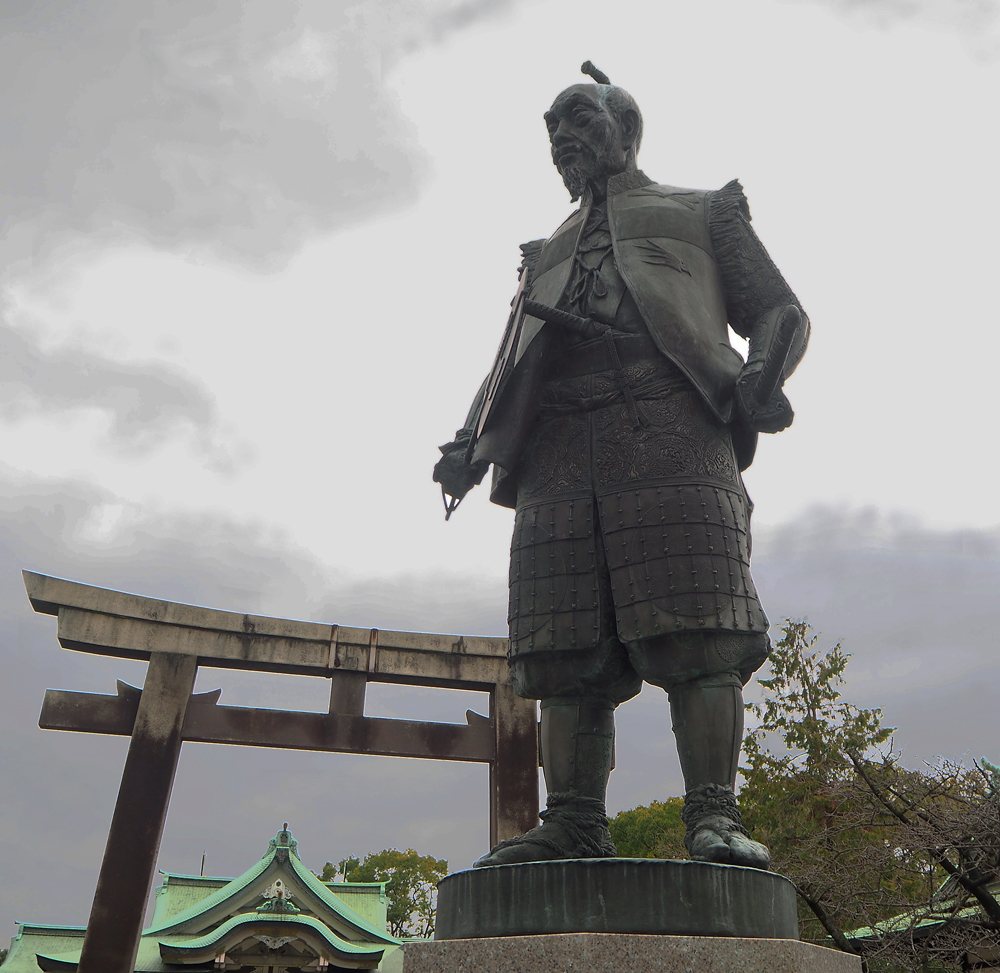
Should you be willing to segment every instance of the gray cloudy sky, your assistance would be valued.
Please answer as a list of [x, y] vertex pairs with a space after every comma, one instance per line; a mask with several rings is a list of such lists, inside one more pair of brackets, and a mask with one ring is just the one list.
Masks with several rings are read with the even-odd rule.
[[[828, 645], [841, 638], [853, 656], [846, 695], [861, 705], [882, 705], [908, 760], [998, 753], [1000, 726], [994, 699], [1000, 565], [994, 438], [996, 222], [998, 4], [971, 0], [620, 1], [613, 20], [596, 0], [245, 3], [13, 0], [0, 8], [0, 225], [0, 425], [6, 445], [0, 475], [0, 648], [4, 653], [1, 814], [0, 921], [85, 922], [124, 754], [124, 741], [38, 731], [36, 718], [45, 687], [112, 692], [115, 677], [142, 684], [143, 666], [70, 654], [55, 644], [53, 618], [32, 615], [19, 580], [21, 567], [146, 594], [224, 608], [391, 628], [495, 634], [505, 629], [505, 557], [512, 517], [475, 492], [447, 526], [428, 472], [490, 362], [506, 316], [521, 241], [549, 234], [569, 208], [549, 161], [540, 114], [588, 56], [639, 99], [647, 122], [641, 164], [657, 180], [708, 188], [741, 177], [760, 233], [812, 315], [816, 339], [788, 390], [798, 413], [792, 430], [765, 442], [747, 482], [756, 502], [755, 575], [772, 619], [807, 616]], [[186, 746], [161, 855], [162, 868], [195, 871], [206, 848], [210, 872], [243, 871], [284, 819], [290, 821], [309, 865], [390, 845], [413, 846], [464, 867], [486, 847], [486, 770], [478, 766]], [[612, 811], [680, 790], [663, 695], [647, 691], [621, 711]], [[226, 702], [322, 707], [325, 687], [316, 680], [207, 673], [198, 689], [223, 685]], [[475, 698], [381, 689], [371, 692], [369, 714], [460, 719]]]

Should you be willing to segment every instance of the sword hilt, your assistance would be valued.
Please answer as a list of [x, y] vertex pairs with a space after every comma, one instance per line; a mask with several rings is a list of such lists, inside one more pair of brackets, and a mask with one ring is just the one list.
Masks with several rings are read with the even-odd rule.
[[551, 324], [573, 330], [586, 337], [596, 337], [611, 329], [607, 326], [582, 316], [528, 299], [524, 303], [525, 312], [531, 315]]

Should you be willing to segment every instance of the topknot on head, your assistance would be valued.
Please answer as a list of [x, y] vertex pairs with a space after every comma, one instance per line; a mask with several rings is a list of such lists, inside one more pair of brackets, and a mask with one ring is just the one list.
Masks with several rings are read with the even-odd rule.
[[634, 112], [638, 120], [638, 126], [632, 150], [637, 153], [641, 144], [643, 124], [641, 114], [638, 105], [629, 93], [624, 89], [611, 83], [609, 77], [595, 66], [592, 61], [588, 60], [581, 65], [581, 72], [592, 78], [600, 87], [598, 91], [598, 98], [602, 106], [606, 107], [618, 122], [626, 111]]
[[581, 72], [590, 77], [599, 84], [604, 85], [611, 85], [609, 77], [597, 68], [592, 61], [588, 60], [581, 65]]

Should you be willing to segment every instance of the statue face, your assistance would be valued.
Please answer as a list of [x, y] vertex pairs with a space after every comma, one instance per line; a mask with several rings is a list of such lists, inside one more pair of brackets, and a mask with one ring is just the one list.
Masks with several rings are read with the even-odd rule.
[[553, 161], [574, 201], [582, 195], [589, 182], [602, 180], [627, 168], [627, 156], [618, 122], [601, 103], [598, 86], [582, 84], [569, 87], [558, 96], [544, 118], [548, 130]]

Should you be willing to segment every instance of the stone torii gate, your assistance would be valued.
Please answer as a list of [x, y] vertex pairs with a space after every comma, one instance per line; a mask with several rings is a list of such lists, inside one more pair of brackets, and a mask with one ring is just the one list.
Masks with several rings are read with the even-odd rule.
[[[185, 741], [429, 758], [489, 763], [490, 844], [525, 831], [537, 824], [538, 792], [537, 716], [534, 702], [514, 696], [508, 680], [506, 639], [385, 631], [241, 614], [157, 600], [24, 571], [25, 586], [34, 611], [58, 616], [58, 640], [65, 649], [149, 661], [142, 691], [119, 682], [116, 696], [47, 689], [39, 721], [42, 728], [131, 736], [130, 743], [78, 969], [79, 973], [132, 973], [181, 745]], [[329, 714], [218, 705], [221, 690], [193, 695], [198, 665], [317, 676], [331, 680]], [[467, 711], [467, 725], [364, 717], [365, 686], [371, 681], [486, 691], [490, 700], [488, 717]]]

